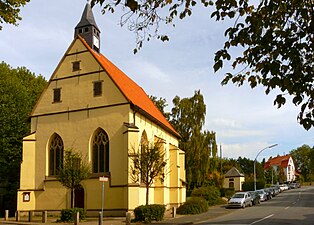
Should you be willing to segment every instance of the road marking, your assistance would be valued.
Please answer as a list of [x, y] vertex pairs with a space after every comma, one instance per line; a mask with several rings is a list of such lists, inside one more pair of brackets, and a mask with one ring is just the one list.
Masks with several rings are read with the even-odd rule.
[[290, 208], [291, 207], [289, 206], [284, 209], [286, 210]]
[[259, 220], [253, 222], [249, 225], [252, 225], [267, 219], [275, 215], [273, 214], [270, 215], [265, 217]]

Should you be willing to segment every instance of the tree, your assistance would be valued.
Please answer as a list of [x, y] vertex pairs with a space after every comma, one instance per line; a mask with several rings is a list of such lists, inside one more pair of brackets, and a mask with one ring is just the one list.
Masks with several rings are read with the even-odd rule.
[[283, 169], [280, 165], [278, 168], [278, 174], [277, 176], [279, 183], [283, 183], [287, 181], [287, 178], [285, 173], [284, 168]]
[[65, 150], [64, 156], [64, 160], [63, 165], [59, 168], [57, 177], [62, 185], [71, 190], [72, 195], [70, 196], [72, 197], [71, 202], [71, 208], [74, 208], [75, 204], [75, 190], [80, 188], [81, 186], [81, 182], [89, 177], [91, 173], [91, 168], [87, 160], [83, 158], [81, 154], [72, 150], [73, 149], [68, 149], [70, 150]]
[[42, 76], [36, 76], [24, 67], [18, 68], [13, 68], [9, 65], [1, 61], [0, 66], [0, 169], [0, 183], [6, 188], [1, 190], [3, 197], [3, 203], [0, 198], [0, 208], [1, 212], [5, 208], [14, 212], [16, 209], [16, 192], [19, 187], [19, 180], [20, 164], [22, 157], [22, 139], [30, 133], [30, 122], [28, 118], [34, 105], [39, 97], [47, 82]]
[[[9, 0], [11, 1], [4, 0], [0, 0], [0, 24], [9, 23], [10, 24], [17, 25], [17, 21], [22, 19], [21, 18], [19, 15], [20, 9], [20, 8], [30, 1], [31, 0]], [[2, 28], [2, 26], [0, 25], [0, 31]]]
[[216, 143], [215, 132], [203, 131], [202, 130], [205, 121], [206, 107], [203, 96], [200, 92], [200, 90], [197, 90], [192, 97], [180, 99], [177, 95], [173, 100], [173, 107], [170, 114], [170, 122], [183, 138], [180, 141], [180, 148], [185, 151], [186, 165], [186, 170], [187, 188], [189, 192], [196, 187], [202, 186], [206, 181], [208, 177], [208, 173], [213, 172], [217, 165], [211, 165], [215, 162], [214, 159], [217, 155], [217, 147]]
[[154, 181], [159, 179], [163, 183], [166, 173], [165, 168], [167, 161], [165, 158], [165, 150], [163, 149], [163, 145], [161, 141], [151, 144], [145, 144], [141, 145], [138, 154], [135, 149], [133, 153], [136, 156], [131, 158], [133, 165], [131, 165], [131, 179], [135, 182], [140, 182], [145, 184], [146, 190], [146, 205], [150, 204], [149, 203], [149, 190], [150, 186], [154, 183]]
[[307, 145], [304, 145], [300, 147], [291, 151], [290, 152], [291, 156], [293, 159], [295, 166], [296, 170], [299, 171], [305, 182], [306, 181], [311, 181], [310, 179], [310, 175], [313, 174], [314, 174], [314, 168], [313, 166], [314, 162], [313, 157], [314, 153], [314, 149]]
[[230, 49], [233, 47], [243, 47], [242, 55], [235, 58], [232, 65], [234, 69], [240, 67], [240, 72], [233, 74], [228, 72], [221, 84], [226, 84], [230, 81], [239, 86], [241, 86], [246, 80], [252, 88], [262, 84], [266, 89], [265, 94], [269, 94], [271, 90], [276, 89], [282, 91], [277, 96], [274, 102], [279, 108], [286, 103], [285, 93], [292, 96], [292, 102], [297, 106], [301, 106], [301, 110], [298, 116], [299, 123], [307, 130], [314, 126], [314, 79], [313, 75], [314, 57], [314, 5], [312, 0], [285, 1], [277, 0], [263, 0], [256, 6], [248, 1], [236, 1], [232, 0], [227, 4], [221, 4], [216, 2], [216, 11], [211, 15], [218, 20], [222, 20], [228, 18], [235, 19], [235, 23], [233, 27], [228, 28], [225, 33], [228, 39], [225, 43], [224, 48], [216, 52], [214, 69], [216, 71], [223, 67], [223, 60], [231, 60]]
[[[273, 89], [280, 91], [273, 103], [279, 108], [285, 104], [287, 94], [291, 95], [293, 104], [300, 107], [298, 118], [299, 123], [307, 130], [314, 126], [314, 78], [313, 74], [314, 56], [314, 5], [312, 0], [294, 0], [290, 1], [274, 0], [262, 0], [258, 2], [251, 0], [201, 0], [200, 3], [195, 0], [167, 1], [119, 0], [92, 0], [92, 4], [98, 4], [103, 5], [103, 12], [114, 12], [117, 7], [122, 7], [124, 13], [121, 18], [120, 25], [127, 24], [129, 29], [135, 32], [137, 37], [137, 46], [134, 52], [141, 48], [145, 41], [155, 37], [163, 41], [168, 41], [169, 37], [158, 32], [161, 23], [174, 25], [175, 18], [183, 19], [192, 14], [193, 7], [199, 3], [205, 7], [214, 6], [210, 10], [211, 14], [217, 21], [228, 19], [233, 20], [233, 26], [226, 29], [225, 34], [227, 40], [222, 48], [215, 53], [214, 64], [214, 71], [220, 70], [226, 61], [232, 60], [233, 70], [239, 70], [234, 73], [228, 72], [222, 82], [223, 85], [231, 82], [241, 87], [246, 81], [253, 88], [259, 85], [266, 87], [265, 93], [269, 94]], [[243, 50], [241, 55], [232, 58], [231, 54], [232, 48], [239, 48]]]
[[183, 149], [185, 149], [185, 142], [186, 144], [197, 131], [200, 134], [205, 121], [206, 109], [206, 105], [204, 104], [204, 100], [203, 96], [198, 89], [191, 98], [185, 98], [181, 99], [177, 95], [173, 100], [173, 107], [171, 110], [171, 117], [170, 122], [179, 133], [182, 137], [180, 144]]
[[309, 177], [308, 175], [309, 180], [308, 178], [309, 181], [314, 181], [314, 147], [312, 147], [312, 148], [309, 155], [310, 161], [310, 166], [309, 164], [310, 172], [311, 170]]
[[160, 96], [159, 100], [156, 96], [149, 95], [151, 96], [149, 96], [152, 101], [153, 101], [156, 106], [163, 114], [168, 121], [170, 120], [170, 114], [169, 112], [165, 112], [165, 109], [168, 105], [165, 98], [161, 98]]
[[189, 191], [194, 189], [196, 187], [200, 187], [209, 182], [210, 179], [213, 178], [214, 171], [218, 171], [217, 170], [214, 159], [217, 156], [212, 154], [214, 148], [216, 148], [215, 137], [215, 133], [207, 131], [202, 132], [198, 131], [195, 131], [187, 142], [183, 144], [185, 152], [186, 162], [186, 170], [187, 186]]
[[240, 167], [238, 163], [237, 160], [229, 158], [223, 158], [222, 161], [222, 174], [226, 174], [232, 167], [236, 167], [238, 170]]
[[265, 180], [267, 184], [276, 184], [278, 181], [279, 183], [277, 173], [275, 169], [274, 171], [274, 169], [272, 166], [268, 168], [265, 172]]
[[[253, 176], [254, 168], [254, 160], [248, 159], [250, 158], [242, 157], [244, 158], [240, 157], [237, 160], [238, 165], [240, 166], [241, 170], [247, 177], [249, 176]], [[258, 163], [259, 162], [256, 162], [256, 167]]]
[[[181, 99], [179, 96], [174, 97], [173, 102], [173, 107], [170, 113], [165, 112], [164, 108], [167, 104], [165, 99], [152, 96], [150, 97], [156, 105], [166, 116], [172, 125], [178, 132], [182, 138], [179, 143], [179, 147], [185, 151], [186, 175], [187, 186], [188, 192], [192, 191], [195, 187], [199, 187], [205, 184], [212, 182], [208, 179], [216, 179], [215, 170], [216, 172], [218, 166], [217, 153], [216, 134], [212, 131], [202, 130], [205, 121], [206, 107], [203, 96], [200, 92], [200, 90], [196, 90], [193, 97]], [[216, 183], [218, 182], [212, 181]]]
[[[239, 164], [240, 169], [244, 174], [246, 178], [246, 179], [251, 178], [253, 179], [254, 177], [254, 160], [244, 157], [239, 157], [237, 160], [238, 166]], [[257, 181], [263, 183], [265, 182], [264, 171], [262, 164], [257, 161], [256, 161], [255, 167], [256, 165], [256, 177]]]

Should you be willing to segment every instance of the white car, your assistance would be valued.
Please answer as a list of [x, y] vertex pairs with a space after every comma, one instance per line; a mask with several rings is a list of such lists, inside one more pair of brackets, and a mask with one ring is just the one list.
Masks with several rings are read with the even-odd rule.
[[288, 185], [286, 184], [281, 184], [280, 186], [279, 184], [279, 189], [280, 187], [281, 191], [285, 191], [289, 189]]
[[252, 198], [249, 192], [237, 192], [232, 196], [228, 202], [227, 208], [228, 207], [238, 207], [245, 208], [247, 206], [252, 206]]

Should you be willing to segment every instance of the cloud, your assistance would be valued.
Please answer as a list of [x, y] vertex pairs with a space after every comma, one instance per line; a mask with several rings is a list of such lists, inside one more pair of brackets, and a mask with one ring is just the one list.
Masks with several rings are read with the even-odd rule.
[[222, 143], [222, 156], [228, 158], [232, 158], [236, 159], [240, 157], [245, 157], [254, 160], [259, 152], [263, 150], [260, 154], [257, 159], [257, 161], [261, 161], [264, 157], [267, 160], [271, 155], [276, 153], [278, 151], [277, 146], [273, 148], [267, 149], [263, 149], [265, 148], [274, 144], [275, 143], [260, 142], [256, 141], [258, 142], [249, 142], [242, 144], [236, 143], [232, 144], [228, 143], [229, 144]]
[[159, 67], [155, 64], [140, 57], [136, 60], [132, 60], [128, 63], [131, 68], [136, 68], [137, 73], [135, 74], [134, 74], [136, 79], [138, 80], [147, 81], [151, 83], [158, 83], [161, 85], [170, 85], [171, 83], [171, 78], [168, 73], [165, 72]]

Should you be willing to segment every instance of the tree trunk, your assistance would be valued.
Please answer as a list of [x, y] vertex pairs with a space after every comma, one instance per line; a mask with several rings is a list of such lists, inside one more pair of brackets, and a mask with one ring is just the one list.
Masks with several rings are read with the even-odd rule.
[[149, 203], [149, 185], [146, 185], [146, 205], [150, 204]]
[[71, 204], [71, 208], [74, 208], [75, 204], [75, 189], [70, 190], [72, 191], [72, 195]]

